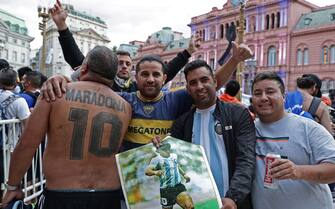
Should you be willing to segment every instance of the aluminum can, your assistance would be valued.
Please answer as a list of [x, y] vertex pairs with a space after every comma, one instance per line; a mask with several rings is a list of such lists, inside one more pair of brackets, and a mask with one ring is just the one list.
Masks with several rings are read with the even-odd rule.
[[270, 168], [270, 164], [276, 160], [274, 159], [280, 159], [281, 157], [280, 155], [276, 154], [268, 153], [265, 158], [265, 168], [264, 183], [264, 187], [267, 188], [272, 189], [276, 189], [278, 188], [278, 184], [277, 180], [276, 180], [271, 177]]

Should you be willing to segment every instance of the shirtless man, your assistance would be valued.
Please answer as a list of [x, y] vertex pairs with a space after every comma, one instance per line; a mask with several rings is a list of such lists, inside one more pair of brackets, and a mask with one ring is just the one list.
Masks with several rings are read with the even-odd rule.
[[120, 186], [115, 157], [129, 123], [132, 111], [130, 105], [110, 88], [117, 70], [118, 61], [116, 55], [106, 47], [98, 46], [89, 52], [83, 63], [79, 82], [75, 82], [68, 85], [67, 93], [55, 101], [50, 103], [44, 100], [39, 100], [28, 122], [21, 139], [14, 151], [10, 166], [9, 179], [7, 183], [7, 191], [3, 200], [4, 206], [14, 199], [22, 199], [22, 193], [20, 187], [20, 182], [29, 166], [36, 149], [46, 134], [49, 137], [43, 160], [43, 169], [46, 179], [46, 188], [44, 192], [44, 202], [41, 208], [48, 209], [69, 208], [96, 208], [100, 209], [115, 208], [120, 208], [119, 192]]

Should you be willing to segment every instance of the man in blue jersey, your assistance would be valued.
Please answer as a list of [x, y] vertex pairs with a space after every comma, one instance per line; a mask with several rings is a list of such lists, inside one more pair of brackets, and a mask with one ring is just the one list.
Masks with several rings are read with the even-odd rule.
[[172, 209], [175, 203], [184, 209], [190, 209], [194, 208], [193, 200], [182, 183], [182, 178], [185, 178], [186, 183], [190, 181], [190, 178], [186, 174], [180, 167], [177, 158], [177, 154], [171, 153], [171, 145], [168, 143], [164, 143], [157, 149], [159, 156], [153, 158], [150, 163], [145, 172], [146, 175], [151, 176], [158, 176], [160, 180], [160, 192], [161, 204], [163, 209]]

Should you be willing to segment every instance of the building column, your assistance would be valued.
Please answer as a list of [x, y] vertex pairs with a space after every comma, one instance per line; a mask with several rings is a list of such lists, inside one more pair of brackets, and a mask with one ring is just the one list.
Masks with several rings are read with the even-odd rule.
[[206, 52], [206, 58], [205, 60], [208, 64], [209, 62], [209, 51]]
[[260, 18], [258, 14], [256, 14], [255, 19], [256, 32], [257, 31], [259, 31], [259, 18]]
[[262, 66], [263, 66], [264, 52], [264, 48], [263, 44], [261, 44], [260, 51], [260, 61], [259, 65]]
[[286, 41], [284, 41], [283, 46], [283, 53], [282, 58], [283, 56], [282, 60], [282, 64], [286, 64], [286, 50], [287, 52], [286, 46], [286, 44], [287, 46]]
[[250, 32], [249, 21], [249, 17], [250, 16], [246, 17], [246, 32]]
[[261, 17], [261, 31], [264, 31], [265, 29], [265, 14], [262, 14]]
[[284, 18], [283, 16], [284, 21], [283, 19], [284, 26], [287, 26], [287, 8], [285, 8], [284, 11]]
[[282, 42], [283, 41], [279, 40], [279, 48], [278, 59], [278, 63], [279, 65], [282, 64], [282, 53], [283, 49], [282, 46]]
[[216, 70], [217, 64], [217, 48], [215, 48], [214, 51], [214, 69], [212, 70]]
[[283, 25], [284, 13], [282, 8], [280, 11], [280, 27], [283, 27], [284, 23]]
[[206, 34], [207, 38], [206, 39], [207, 41], [210, 40], [210, 28], [208, 25], [205, 30], [206, 30]]
[[257, 60], [258, 58], [258, 46], [256, 43], [254, 46], [254, 59]]

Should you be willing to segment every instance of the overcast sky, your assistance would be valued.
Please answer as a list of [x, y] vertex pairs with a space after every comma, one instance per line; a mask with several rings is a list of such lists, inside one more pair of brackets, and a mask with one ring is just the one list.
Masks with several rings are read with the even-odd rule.
[[[203, 14], [211, 11], [212, 7], [222, 8], [226, 0], [141, 0], [143, 1], [135, 0], [63, 0], [62, 3], [69, 3], [73, 5], [75, 9], [81, 10], [93, 15], [98, 16], [106, 22], [108, 26], [108, 31], [107, 35], [111, 41], [110, 46], [119, 46], [119, 44], [135, 40], [145, 41], [150, 34], [159, 30], [165, 26], [169, 26], [175, 31], [183, 32], [185, 38], [190, 36], [190, 28], [186, 25], [191, 22], [191, 17]], [[56, 0], [0, 0], [0, 8], [8, 12], [25, 20], [28, 30], [29, 35], [36, 39], [30, 44], [32, 49], [38, 48], [42, 43], [42, 39], [38, 28], [37, 5], [52, 7]], [[319, 6], [335, 4], [335, 0], [308, 0]]]

